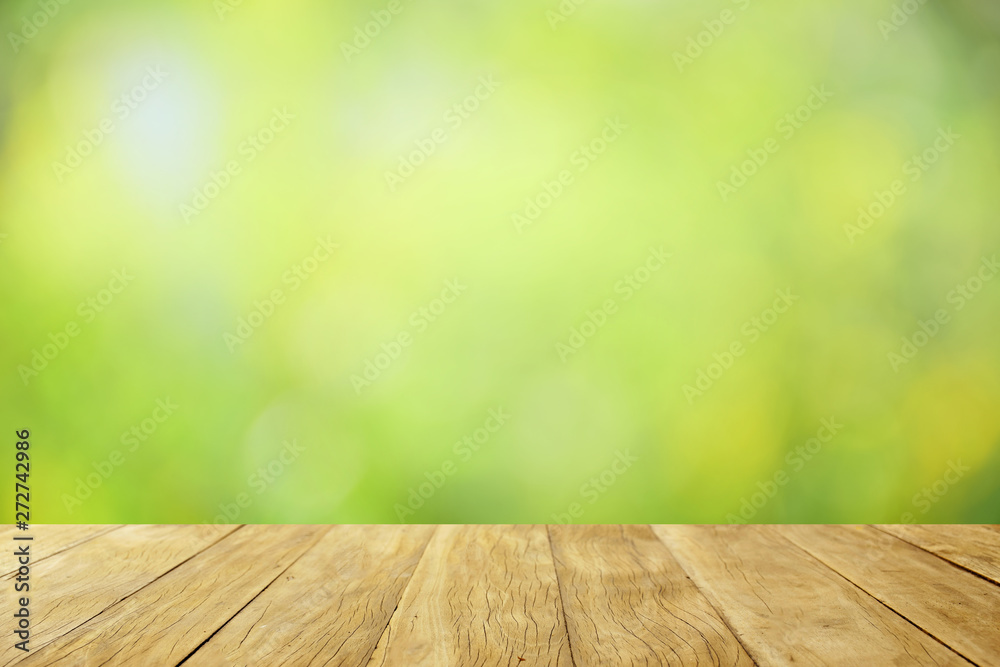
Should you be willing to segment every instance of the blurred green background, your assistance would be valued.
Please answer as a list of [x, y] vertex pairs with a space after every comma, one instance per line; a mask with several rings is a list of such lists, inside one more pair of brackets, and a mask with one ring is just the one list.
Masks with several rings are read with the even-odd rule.
[[[996, 522], [1000, 513], [1000, 280], [977, 282], [982, 262], [1000, 253], [1000, 10], [987, 0], [937, 3], [781, 1], [463, 2], [37, 2], [4, 2], [0, 19], [6, 38], [0, 63], [1, 405], [12, 460], [16, 429], [31, 429], [32, 520], [36, 522], [757, 522]], [[880, 197], [891, 205], [859, 236], [849, 228]], [[921, 329], [935, 330], [905, 364], [891, 361]], [[960, 138], [939, 143], [925, 171], [909, 165], [949, 129]], [[775, 320], [766, 311], [786, 288], [799, 299]], [[754, 173], [733, 194], [719, 195], [735, 168]], [[738, 341], [744, 352], [726, 369], [710, 367]], [[449, 280], [465, 288], [450, 303], [436, 302]], [[761, 166], [742, 164], [767, 146], [778, 147]], [[593, 329], [584, 323], [611, 298], [613, 307]], [[815, 86], [833, 95], [803, 112]], [[421, 163], [399, 182], [400, 162]], [[647, 265], [651, 246], [671, 256]], [[821, 419], [843, 424], [830, 440]], [[926, 325], [941, 309], [947, 322]]]

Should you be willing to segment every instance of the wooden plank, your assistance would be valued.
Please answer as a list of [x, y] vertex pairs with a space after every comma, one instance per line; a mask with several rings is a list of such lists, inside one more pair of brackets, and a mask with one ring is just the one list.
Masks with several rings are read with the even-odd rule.
[[924, 633], [788, 541], [772, 528], [757, 526], [654, 526], [654, 531], [662, 539], [700, 590], [708, 597], [758, 665], [829, 665], [831, 660], [844, 665], [969, 665], [967, 661]]
[[245, 526], [74, 630], [30, 654], [20, 665], [99, 665], [109, 662], [115, 665], [176, 665], [204, 642], [322, 537], [328, 527], [285, 525]]
[[705, 597], [695, 587], [649, 526], [601, 526], [568, 525], [550, 527], [551, 540], [574, 659], [580, 665], [643, 664], [668, 665], [690, 665], [699, 664], [752, 666], [753, 662]]
[[402, 526], [335, 526], [311, 549], [185, 663], [191, 667], [225, 665], [366, 665], [397, 604], [434, 530], [434, 526]]
[[1000, 534], [994, 526], [978, 525], [904, 525], [879, 525], [875, 527], [980, 575], [1000, 585]]
[[926, 632], [968, 659], [982, 665], [1000, 665], [1000, 588], [921, 549], [867, 526], [785, 526], [776, 528], [803, 549]]
[[[152, 525], [148, 526], [128, 526], [112, 532], [107, 532], [76, 547], [59, 553], [31, 566], [31, 589], [28, 593], [31, 601], [32, 631], [30, 647], [34, 651], [105, 610], [233, 531], [237, 527]], [[23, 652], [7, 643], [0, 647], [0, 665], [9, 665], [24, 658]], [[12, 574], [4, 578], [3, 585], [12, 589]]]
[[[91, 525], [32, 524], [28, 531], [21, 531], [11, 528], [11, 532], [4, 539], [7, 544], [13, 544], [14, 531], [21, 536], [32, 536], [32, 563], [36, 564], [42, 560], [112, 531], [119, 529], [121, 525]], [[0, 573], [0, 577], [9, 575], [17, 571], [17, 567], [8, 567], [13, 562], [7, 559], [3, 565], [8, 568]]]
[[451, 526], [440, 526], [427, 547], [402, 598], [371, 659], [370, 665], [431, 665], [435, 667], [490, 665], [551, 665], [568, 666], [572, 664], [553, 561], [544, 526]]

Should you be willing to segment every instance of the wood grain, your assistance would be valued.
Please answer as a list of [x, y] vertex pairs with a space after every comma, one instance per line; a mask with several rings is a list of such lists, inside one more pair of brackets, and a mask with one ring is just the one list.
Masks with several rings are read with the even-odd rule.
[[314, 547], [245, 608], [187, 662], [190, 667], [226, 665], [363, 665], [367, 663], [397, 604], [434, 530], [432, 526], [334, 526]]
[[727, 665], [752, 666], [753, 662], [705, 597], [700, 593], [649, 526], [554, 526], [549, 529], [574, 658], [580, 665]]
[[698, 587], [708, 596], [758, 665], [904, 665], [969, 665], [966, 660], [924, 633], [791, 543], [772, 527], [744, 526], [653, 526], [656, 533], [663, 540]]
[[369, 665], [419, 665], [472, 667], [479, 665], [550, 665], [567, 666], [572, 664], [553, 561], [545, 528], [541, 526], [440, 526], [428, 545], [401, 600], [370, 661]]
[[[32, 540], [28, 541], [31, 545], [31, 555], [32, 563], [36, 564], [49, 557], [111, 531], [119, 529], [120, 525], [88, 525], [32, 524], [29, 531], [21, 531], [11, 528], [9, 534], [4, 539], [6, 544], [14, 543], [12, 538], [16, 532], [19, 536], [32, 536]], [[17, 570], [16, 566], [11, 566], [12, 561], [4, 561], [4, 570], [0, 572], [0, 576], [8, 576]]]
[[32, 653], [18, 665], [58, 665], [176, 665], [197, 648], [283, 572], [327, 531], [327, 526], [247, 526], [235, 531], [217, 543], [72, 631]]
[[1000, 584], [1000, 531], [996, 530], [997, 526], [975, 525], [876, 525], [877, 528], [933, 553], [947, 560]]
[[956, 567], [934, 555], [868, 526], [789, 526], [782, 529], [783, 534], [823, 563], [926, 632], [968, 659], [981, 665], [1000, 665], [1000, 587], [984, 585], [981, 579]]
[[[184, 665], [188, 667], [227, 665], [526, 665], [823, 665], [863, 666], [916, 664], [1000, 666], [1000, 588], [995, 580], [1000, 532], [996, 526], [346, 526], [39, 526], [31, 530], [31, 654], [14, 653], [13, 641], [0, 648], [0, 665]], [[1, 584], [12, 590], [10, 573]]]
[[[233, 531], [237, 527], [151, 525], [147, 526], [129, 526], [102, 534], [32, 565], [31, 613], [34, 626], [30, 644], [34, 651], [99, 614]], [[10, 665], [24, 658], [24, 653], [6, 642], [0, 649], [0, 665]], [[3, 586], [12, 589], [13, 574], [4, 577]]]

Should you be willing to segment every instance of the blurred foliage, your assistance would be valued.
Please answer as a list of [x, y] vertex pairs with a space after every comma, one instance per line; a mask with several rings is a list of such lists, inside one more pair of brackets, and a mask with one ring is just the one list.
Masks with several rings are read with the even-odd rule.
[[[0, 17], [7, 39], [0, 65], [0, 323], [4, 425], [32, 429], [32, 519], [41, 522], [548, 522], [578, 502], [580, 522], [726, 522], [782, 471], [788, 480], [752, 515], [753, 522], [997, 522], [1000, 505], [1000, 281], [988, 282], [959, 310], [949, 295], [1000, 250], [1000, 15], [994, 3], [791, 2], [587, 2], [580, 5], [524, 2], [70, 2], [4, 2]], [[724, 202], [718, 185], [773, 137], [780, 147]], [[888, 358], [942, 308], [950, 317], [908, 362], [893, 369]], [[557, 349], [609, 298], [618, 308], [564, 363]], [[660, 246], [672, 256], [628, 300], [616, 286]], [[948, 128], [961, 136], [911, 183], [903, 167]], [[906, 189], [861, 236], [845, 230], [898, 178]], [[800, 298], [753, 342], [743, 328], [772, 304], [780, 288]], [[746, 350], [692, 402], [684, 391], [738, 340]], [[787, 138], [777, 126], [821, 85], [834, 94]], [[403, 332], [413, 338], [368, 387], [351, 381]], [[243, 343], [224, 338], [277, 289], [282, 300]], [[578, 152], [617, 117], [626, 129], [581, 171]], [[844, 427], [799, 468], [794, 455], [831, 416]], [[392, 190], [385, 173], [428, 144], [434, 151]], [[455, 443], [474, 436], [498, 406], [510, 416], [477, 450]], [[423, 315], [450, 279], [467, 288], [431, 320]], [[500, 85], [457, 120], [448, 113], [491, 77]], [[547, 189], [559, 192], [529, 226], [511, 220]], [[326, 238], [338, 246], [325, 261], [304, 262]], [[955, 461], [968, 468], [954, 484], [941, 482]], [[274, 110], [295, 116], [269, 136]], [[285, 441], [295, 441], [303, 452], [280, 463]], [[179, 406], [158, 422], [157, 399]], [[113, 273], [135, 276], [116, 294]], [[613, 472], [618, 451], [637, 461]], [[561, 190], [553, 185], [563, 169], [573, 177]]]

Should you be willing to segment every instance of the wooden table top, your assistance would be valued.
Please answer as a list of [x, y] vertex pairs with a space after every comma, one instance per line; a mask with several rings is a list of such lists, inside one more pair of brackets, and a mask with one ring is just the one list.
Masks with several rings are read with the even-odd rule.
[[[0, 665], [435, 665], [932, 665], [1000, 665], [1000, 527], [943, 525], [813, 526], [711, 526], [639, 525], [570, 526], [132, 525], [126, 526], [40, 525], [31, 527], [31, 652], [14, 649], [12, 615], [7, 611]], [[16, 558], [2, 561], [6, 609], [13, 607]], [[0, 533], [10, 544], [24, 534], [5, 526]]]

